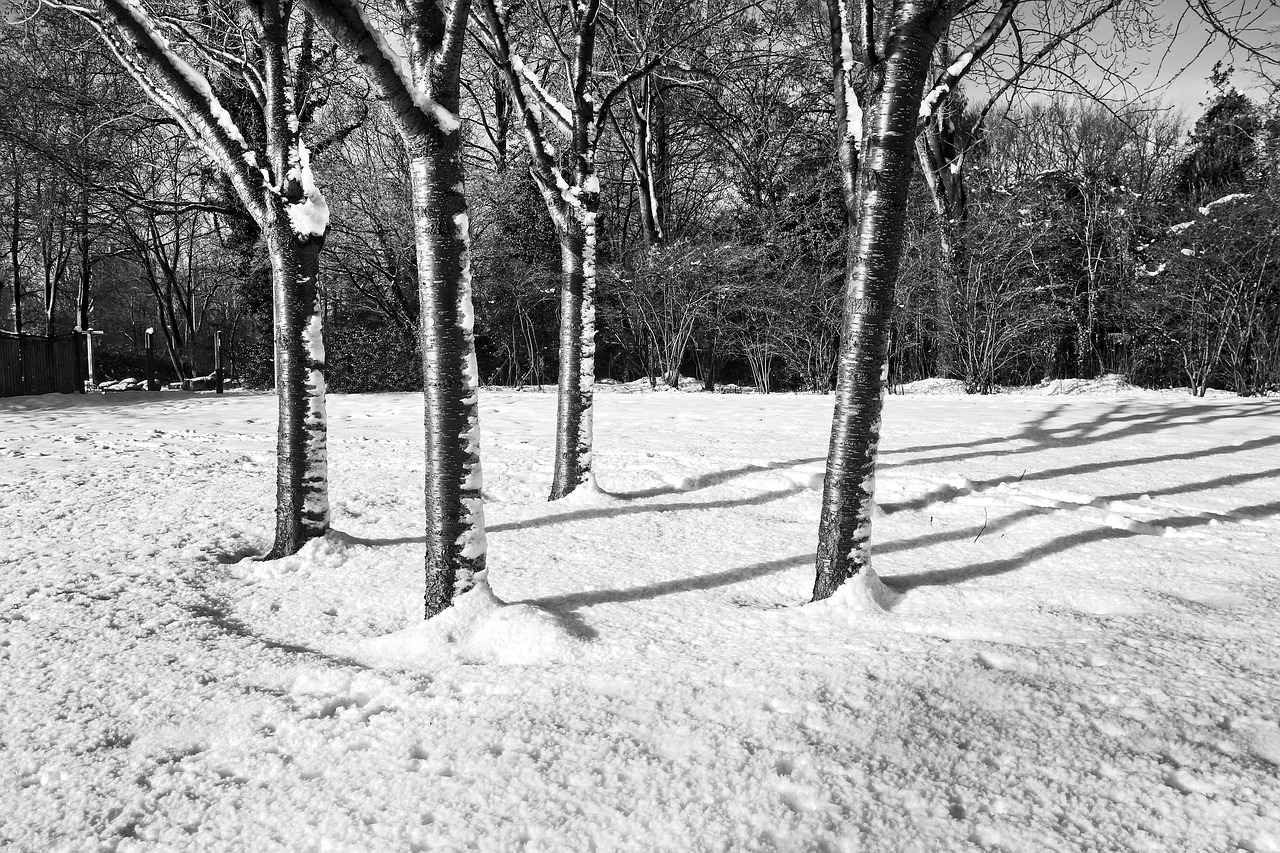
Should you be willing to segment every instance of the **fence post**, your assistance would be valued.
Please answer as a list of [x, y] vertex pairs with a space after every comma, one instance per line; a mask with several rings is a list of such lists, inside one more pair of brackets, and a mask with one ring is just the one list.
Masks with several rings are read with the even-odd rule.
[[159, 390], [155, 374], [154, 363], [153, 340], [154, 328], [148, 328], [145, 333], [145, 357], [146, 377], [147, 391], [154, 392]]
[[224, 393], [222, 356], [221, 330], [215, 330], [214, 335], [214, 371], [215, 393], [220, 395]]

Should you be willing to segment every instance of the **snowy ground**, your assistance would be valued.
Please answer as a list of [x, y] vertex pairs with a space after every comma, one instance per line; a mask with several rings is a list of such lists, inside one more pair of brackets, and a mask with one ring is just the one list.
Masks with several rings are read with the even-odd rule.
[[875, 565], [904, 595], [889, 614], [806, 605], [831, 398], [605, 393], [598, 398], [597, 471], [611, 498], [547, 505], [553, 397], [488, 391], [482, 409], [493, 592], [514, 608], [481, 601], [420, 643], [416, 661], [394, 663], [380, 637], [413, 625], [420, 605], [421, 403], [412, 394], [331, 398], [334, 536], [271, 565], [240, 559], [264, 546], [271, 522], [274, 401], [266, 396], [27, 398], [0, 402], [0, 844], [4, 850], [295, 851], [957, 851], [1280, 850], [1280, 402], [1175, 395], [892, 397], [887, 406]]

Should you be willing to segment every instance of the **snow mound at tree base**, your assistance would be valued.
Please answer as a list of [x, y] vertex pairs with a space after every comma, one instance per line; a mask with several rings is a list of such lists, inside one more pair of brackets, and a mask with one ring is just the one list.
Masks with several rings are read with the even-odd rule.
[[307, 541], [295, 554], [272, 560], [264, 560], [255, 554], [239, 558], [239, 576], [258, 579], [276, 578], [293, 573], [321, 573], [337, 569], [346, 563], [350, 555], [351, 537], [339, 531], [331, 529], [322, 536]]
[[552, 613], [529, 604], [507, 604], [494, 595], [486, 579], [481, 579], [475, 587], [458, 597], [449, 609], [437, 616], [388, 635], [367, 640], [356, 646], [353, 657], [367, 664], [404, 664], [434, 668], [458, 663], [469, 664], [529, 665], [556, 662], [571, 657], [582, 642], [569, 632], [561, 619]]
[[886, 614], [900, 601], [902, 595], [886, 586], [872, 569], [868, 568], [850, 578], [828, 599], [810, 604], [806, 609], [833, 614]]
[[590, 505], [613, 502], [617, 499], [611, 494], [603, 490], [598, 484], [594, 474], [588, 474], [585, 480], [559, 501], [565, 504], [573, 504]]

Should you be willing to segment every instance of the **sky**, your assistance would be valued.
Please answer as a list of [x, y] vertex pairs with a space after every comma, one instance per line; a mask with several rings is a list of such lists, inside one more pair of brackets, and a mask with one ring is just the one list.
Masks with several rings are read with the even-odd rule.
[[[1266, 102], [1269, 93], [1253, 70], [1257, 66], [1239, 48], [1233, 52], [1225, 37], [1214, 35], [1190, 7], [1192, 0], [1159, 0], [1153, 5], [1135, 0], [1117, 20], [1104, 19], [1088, 40], [1093, 47], [1071, 62], [1062, 50], [1051, 63], [1060, 73], [1040, 81], [1071, 96], [1083, 90], [1100, 95], [1113, 103], [1140, 100], [1181, 110], [1190, 122], [1200, 116], [1215, 93], [1208, 79], [1217, 61], [1237, 68], [1229, 82], [1258, 102]], [[1223, 21], [1235, 21], [1243, 11], [1259, 5], [1266, 11], [1260, 22], [1272, 29], [1270, 54], [1280, 63], [1280, 0], [1205, 0], [1215, 7]], [[1268, 40], [1263, 33], [1250, 32], [1247, 37], [1251, 44], [1264, 45]], [[1001, 51], [1006, 58], [1013, 47], [1006, 38]], [[1138, 17], [1143, 11], [1150, 14], [1149, 20]], [[1272, 72], [1280, 71], [1280, 66], [1272, 66]]]
[[[1214, 35], [1189, 9], [1189, 0], [1161, 0], [1157, 14], [1162, 25], [1177, 29], [1173, 41], [1163, 40], [1153, 43], [1147, 51], [1129, 50], [1124, 57], [1134, 70], [1129, 81], [1140, 91], [1149, 92], [1152, 98], [1183, 109], [1192, 119], [1200, 114], [1214, 92], [1208, 79], [1216, 62], [1235, 66], [1237, 70], [1230, 80], [1232, 84], [1259, 100], [1265, 100], [1266, 93], [1250, 70], [1251, 65], [1241, 51], [1232, 52], [1224, 38]], [[1265, 6], [1272, 0], [1232, 0], [1214, 4], [1224, 9], [1251, 8], [1258, 4]], [[1274, 25], [1280, 24], [1280, 10], [1273, 6], [1264, 20]]]

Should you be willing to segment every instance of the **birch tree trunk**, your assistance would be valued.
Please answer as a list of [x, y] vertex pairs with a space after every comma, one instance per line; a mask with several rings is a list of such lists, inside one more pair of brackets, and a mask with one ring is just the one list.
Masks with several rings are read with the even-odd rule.
[[394, 119], [408, 152], [420, 294], [420, 338], [424, 378], [426, 479], [425, 617], [432, 618], [448, 608], [456, 597], [484, 581], [486, 562], [478, 406], [479, 378], [474, 345], [468, 217], [464, 179], [461, 124], [458, 117], [462, 45], [470, 10], [469, 0], [437, 5], [433, 0], [416, 0], [405, 8], [410, 32], [408, 69], [364, 13], [358, 0], [303, 0], [307, 8], [341, 46], [350, 51]]
[[[178, 54], [169, 37], [162, 35], [148, 7], [130, 0], [101, 0], [85, 5], [48, 0], [48, 5], [79, 15], [98, 32], [116, 59], [142, 89], [192, 139], [224, 175], [265, 238], [272, 266], [277, 392], [279, 401], [276, 535], [267, 559], [294, 554], [307, 540], [326, 533], [329, 521], [324, 393], [325, 377], [322, 320], [316, 297], [319, 256], [328, 227], [328, 206], [316, 185], [300, 127], [307, 87], [297, 85], [301, 72], [292, 62], [290, 23], [294, 6], [280, 0], [244, 3], [247, 39], [241, 56], [225, 55], [261, 107], [266, 150], [255, 149], [217, 98], [210, 80], [192, 63]], [[302, 28], [300, 56], [310, 54], [308, 28]], [[208, 44], [192, 48], [192, 54], [208, 51]], [[190, 304], [185, 306], [187, 325], [192, 325]], [[172, 329], [180, 328], [171, 307]]]
[[586, 225], [572, 212], [565, 217], [559, 231], [562, 260], [558, 395], [555, 465], [550, 501], [563, 498], [582, 485], [591, 483], [595, 338], [595, 240], [594, 211], [586, 211], [581, 218], [588, 220]]
[[843, 340], [839, 362], [835, 407], [820, 519], [814, 601], [828, 598], [847, 580], [864, 571], [870, 576], [871, 519], [888, 347], [888, 321], [901, 252], [906, 201], [913, 168], [916, 127], [931, 54], [946, 22], [941, 3], [905, 0], [896, 4], [882, 61], [883, 85], [870, 110], [870, 122], [858, 180], [858, 212], [848, 236]]
[[435, 144], [423, 140], [412, 146], [410, 166], [421, 306], [420, 338], [424, 380], [426, 455], [426, 559], [425, 612], [428, 619], [451, 605], [454, 595], [473, 587], [477, 574], [485, 570], [486, 544], [479, 449], [478, 372], [474, 346], [469, 247], [469, 225], [458, 133], [452, 133]]
[[886, 17], [882, 50], [877, 39], [874, 6], [865, 0], [860, 15], [863, 61], [868, 68], [872, 93], [870, 119], [860, 152], [857, 131], [863, 120], [852, 76], [856, 58], [845, 0], [830, 0], [832, 68], [846, 204], [856, 194], [856, 208], [849, 206], [843, 336], [839, 360], [834, 416], [821, 510], [813, 600], [829, 599], [844, 582], [860, 574], [874, 596], [878, 582], [870, 565], [875, 476], [887, 366], [890, 315], [901, 254], [907, 197], [913, 170], [915, 140], [964, 75], [989, 48], [1009, 20], [1019, 0], [1004, 0], [978, 38], [938, 76], [927, 94], [923, 92], [933, 51], [956, 9], [946, 0], [896, 0]]
[[326, 534], [330, 519], [327, 485], [327, 426], [325, 402], [326, 372], [321, 308], [318, 298], [317, 284], [322, 237], [303, 239], [289, 227], [287, 218], [264, 229], [271, 262], [274, 318], [275, 378], [278, 403], [276, 537], [265, 559], [275, 559], [295, 553], [309, 540]]

